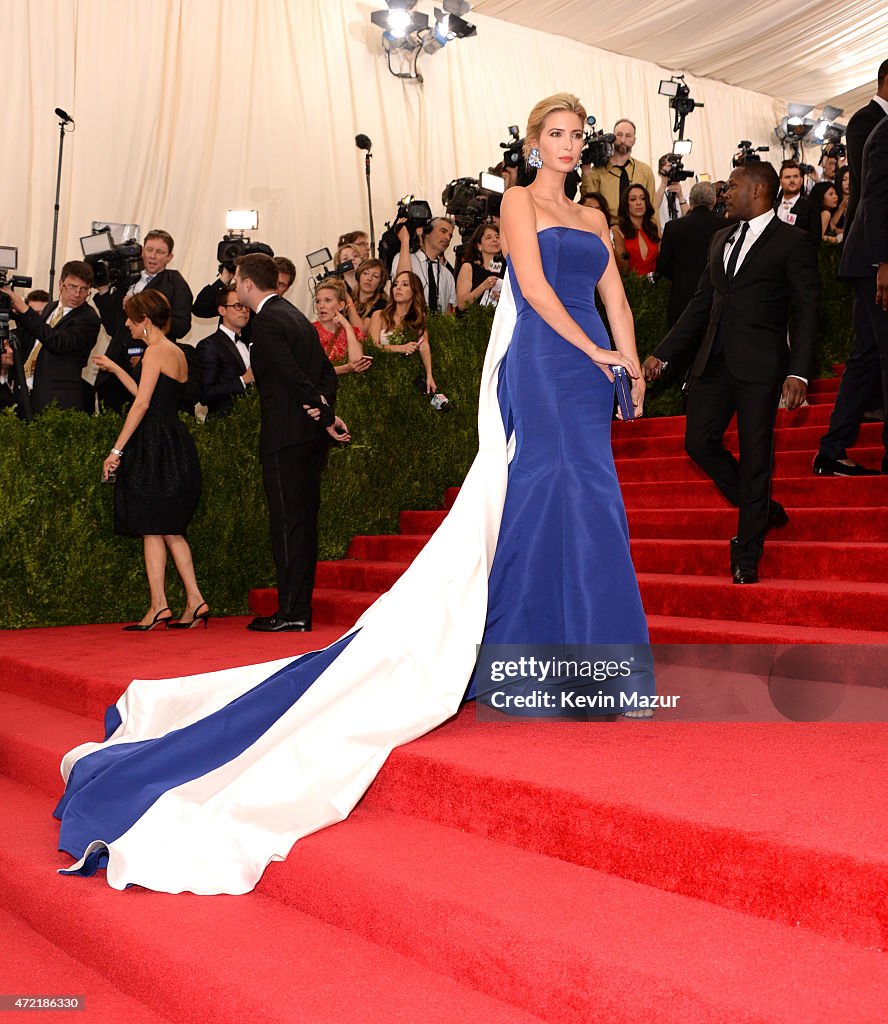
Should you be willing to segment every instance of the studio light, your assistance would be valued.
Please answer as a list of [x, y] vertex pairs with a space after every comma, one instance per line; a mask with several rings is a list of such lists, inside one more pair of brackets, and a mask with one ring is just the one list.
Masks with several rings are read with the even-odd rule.
[[[443, 0], [442, 8], [434, 8], [434, 19], [430, 27], [428, 15], [415, 11], [416, 0], [387, 0], [387, 10], [371, 12], [371, 22], [383, 31], [382, 39], [389, 70], [396, 77], [411, 79], [422, 82], [417, 66], [420, 53], [434, 54], [452, 40], [476, 35], [478, 29], [464, 20], [463, 15], [471, 10], [471, 3], [466, 0]], [[399, 71], [392, 66], [392, 51], [400, 51], [402, 65], [406, 63], [408, 69]]]
[[258, 210], [228, 210], [226, 213], [225, 223], [226, 231], [231, 232], [243, 232], [249, 230], [255, 230], [258, 226]]

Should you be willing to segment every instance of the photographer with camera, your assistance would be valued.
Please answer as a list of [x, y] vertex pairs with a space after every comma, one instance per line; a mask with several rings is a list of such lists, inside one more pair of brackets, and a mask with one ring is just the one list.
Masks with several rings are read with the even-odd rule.
[[[128, 373], [138, 366], [145, 347], [135, 343], [125, 325], [124, 299], [149, 287], [163, 294], [171, 306], [171, 324], [166, 336], [176, 343], [190, 331], [193, 296], [190, 288], [179, 271], [167, 268], [173, 257], [173, 237], [166, 231], [155, 229], [146, 234], [142, 247], [142, 259], [144, 266], [139, 279], [125, 291], [107, 284], [99, 286], [94, 300], [110, 342], [105, 355]], [[113, 374], [103, 371], [96, 379], [96, 391], [101, 402], [120, 413], [132, 396]], [[194, 406], [199, 399], [199, 362], [193, 346], [181, 345], [188, 362], [189, 379], [183, 394], [183, 410], [194, 416]]]
[[[219, 306], [227, 289], [234, 284], [234, 264], [222, 263], [219, 268], [217, 279], [203, 287], [195, 299], [191, 309], [195, 316], [206, 319], [217, 316]], [[278, 272], [276, 290], [277, 296], [284, 297], [296, 280], [297, 272], [294, 262], [287, 257], [273, 256]], [[245, 343], [249, 346], [250, 340], [251, 323], [249, 315], [247, 321], [240, 332]], [[265, 252], [270, 255], [270, 248], [261, 243], [249, 246], [250, 251]]]
[[418, 248], [412, 253], [410, 232], [405, 224], [398, 229], [397, 236], [401, 244], [400, 252], [395, 258], [392, 268], [392, 281], [403, 271], [411, 271], [420, 280], [426, 305], [431, 312], [453, 313], [456, 306], [456, 285], [453, 273], [443, 256], [451, 243], [453, 234], [453, 224], [446, 217], [434, 217], [423, 227], [417, 228]]
[[582, 185], [582, 193], [599, 192], [604, 196], [611, 210], [618, 209], [621, 197], [631, 185], [638, 184], [644, 187], [652, 204], [656, 191], [653, 172], [650, 166], [633, 158], [631, 154], [636, 141], [636, 127], [632, 121], [624, 118], [617, 121], [614, 127], [613, 152], [604, 166], [583, 166]]
[[457, 297], [459, 310], [463, 311], [470, 305], [476, 302], [480, 305], [497, 305], [505, 271], [505, 262], [500, 249], [499, 230], [494, 224], [480, 224], [472, 234], [465, 246], [465, 260], [460, 268], [457, 280]]
[[[678, 219], [688, 212], [688, 201], [685, 197], [680, 181], [676, 176], [676, 171], [681, 172], [681, 159], [672, 152], [662, 155], [658, 162], [658, 176], [660, 180], [653, 202], [654, 208], [658, 214], [659, 224], [664, 225], [670, 221]], [[684, 172], [688, 175], [692, 172]]]
[[82, 261], [68, 261], [61, 270], [58, 302], [48, 304], [40, 315], [9, 287], [0, 289], [10, 299], [11, 315], [15, 318], [22, 358], [25, 362], [37, 343], [41, 345], [36, 362], [32, 395], [34, 412], [40, 412], [54, 402], [61, 408], [90, 412], [81, 375], [98, 337], [100, 323], [98, 315], [87, 303], [93, 282], [93, 267]]

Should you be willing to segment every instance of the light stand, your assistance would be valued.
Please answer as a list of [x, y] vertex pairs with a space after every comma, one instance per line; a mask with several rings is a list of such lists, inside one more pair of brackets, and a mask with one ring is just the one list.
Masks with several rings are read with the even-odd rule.
[[[58, 225], [60, 205], [60, 195], [64, 137], [66, 131], [74, 131], [74, 121], [62, 108], [56, 108], [54, 112], [59, 118], [59, 148], [54, 213], [50, 268], [49, 273], [49, 285], [48, 290], [51, 297], [54, 293], [54, 283]], [[66, 127], [70, 124], [71, 128]]]
[[360, 134], [355, 137], [355, 142], [357, 147], [365, 151], [365, 171], [367, 194], [370, 235], [370, 253], [371, 257], [376, 257], [376, 252], [375, 233], [372, 206], [371, 181], [371, 153], [372, 143], [368, 136]]

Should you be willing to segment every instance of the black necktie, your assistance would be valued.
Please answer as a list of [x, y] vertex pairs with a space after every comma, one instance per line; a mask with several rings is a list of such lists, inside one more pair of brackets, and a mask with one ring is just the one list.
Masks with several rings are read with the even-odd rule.
[[729, 257], [725, 272], [729, 282], [732, 279], [735, 273], [738, 260], [749, 226], [749, 222], [743, 222], [739, 235], [735, 240]]
[[438, 290], [436, 277], [433, 269], [435, 265], [431, 260], [428, 260], [427, 268], [428, 270], [428, 304], [431, 311], [437, 312], [439, 308], [438, 303]]
[[630, 185], [630, 179], [626, 163], [620, 169], [620, 178], [619, 191], [621, 196]]

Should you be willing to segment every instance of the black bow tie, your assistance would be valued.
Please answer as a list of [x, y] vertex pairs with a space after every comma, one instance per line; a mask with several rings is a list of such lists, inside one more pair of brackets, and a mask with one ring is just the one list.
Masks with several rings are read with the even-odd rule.
[[242, 338], [240, 334], [235, 334], [234, 339], [235, 343], [241, 342]]

